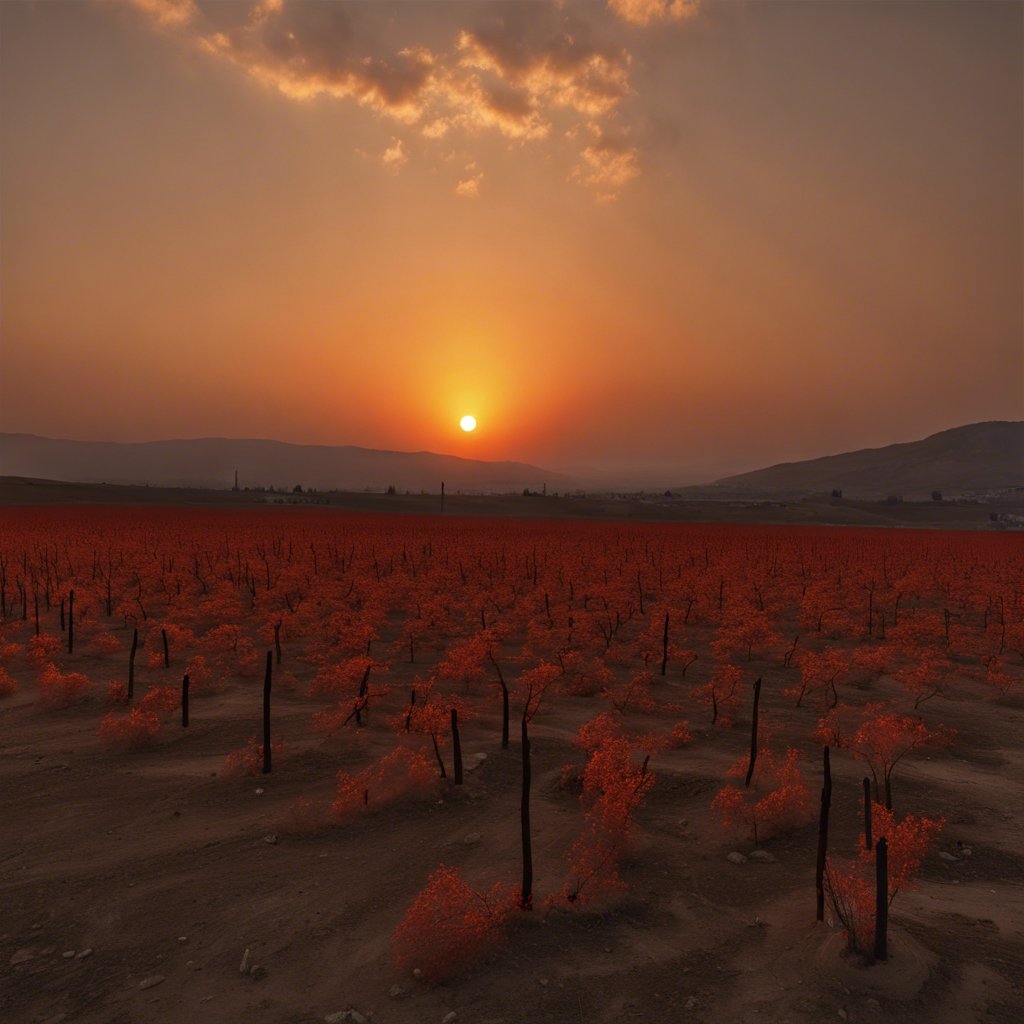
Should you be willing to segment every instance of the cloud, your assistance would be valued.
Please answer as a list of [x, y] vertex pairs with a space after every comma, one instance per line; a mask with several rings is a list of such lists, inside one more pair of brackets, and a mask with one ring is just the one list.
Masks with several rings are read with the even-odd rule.
[[480, 184], [483, 178], [483, 173], [481, 172], [459, 181], [455, 187], [455, 193], [459, 196], [469, 198], [475, 198], [479, 196]]
[[581, 150], [579, 162], [570, 174], [570, 179], [593, 189], [601, 202], [608, 202], [616, 200], [624, 187], [640, 174], [638, 151], [631, 143], [627, 132], [622, 129], [608, 129], [596, 123], [592, 123], [587, 127], [592, 140]]
[[197, 9], [194, 0], [129, 0], [130, 4], [149, 16], [159, 25], [163, 27], [173, 27], [186, 24], [194, 18], [197, 13]]
[[384, 151], [381, 158], [383, 164], [391, 170], [396, 171], [408, 161], [408, 155], [404, 152], [402, 140], [398, 138], [393, 138], [391, 146]]
[[[615, 148], [618, 129], [611, 127], [631, 93], [631, 55], [613, 40], [615, 21], [600, 8], [557, 0], [547, 3], [495, 3], [446, 6], [425, 20], [389, 4], [351, 4], [273, 0], [227, 3], [210, 0], [130, 0], [156, 27], [173, 32], [211, 56], [231, 64], [264, 85], [297, 102], [327, 97], [353, 102], [430, 140], [495, 133], [510, 141], [535, 144], [554, 137], [588, 139], [571, 178], [609, 198], [640, 173], [637, 153], [634, 147]], [[613, 13], [637, 24], [685, 16], [696, 5], [685, 0], [609, 0]], [[407, 158], [397, 138], [381, 159], [393, 171]], [[471, 193], [472, 176], [462, 184]]]
[[608, 5], [619, 17], [635, 25], [646, 26], [658, 21], [682, 21], [694, 16], [699, 8], [700, 0], [608, 0]]

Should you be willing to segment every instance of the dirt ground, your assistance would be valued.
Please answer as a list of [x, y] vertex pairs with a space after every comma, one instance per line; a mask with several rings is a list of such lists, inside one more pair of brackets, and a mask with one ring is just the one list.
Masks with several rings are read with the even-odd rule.
[[[845, 954], [842, 933], [814, 921], [815, 823], [762, 844], [771, 861], [728, 862], [730, 851], [751, 852], [753, 844], [728, 838], [708, 807], [728, 768], [748, 748], [749, 702], [731, 729], [714, 728], [691, 703], [692, 744], [655, 756], [656, 783], [637, 815], [637, 835], [623, 873], [629, 892], [605, 904], [573, 911], [544, 908], [542, 899], [565, 880], [564, 853], [582, 824], [579, 798], [560, 784], [561, 765], [582, 759], [569, 743], [577, 727], [603, 708], [601, 698], [561, 696], [545, 704], [534, 725], [533, 823], [536, 909], [515, 915], [506, 947], [457, 979], [432, 989], [394, 966], [389, 936], [437, 864], [455, 865], [478, 888], [519, 878], [519, 750], [500, 750], [498, 717], [479, 716], [463, 728], [466, 784], [440, 784], [432, 797], [305, 835], [288, 829], [288, 807], [301, 794], [328, 802], [338, 769], [358, 767], [391, 748], [393, 737], [373, 710], [369, 726], [324, 738], [309, 731], [309, 716], [324, 703], [303, 695], [312, 669], [284, 662], [296, 683], [274, 690], [274, 733], [286, 742], [272, 775], [223, 778], [224, 756], [259, 730], [261, 680], [238, 678], [223, 692], [194, 700], [190, 728], [166, 724], [156, 749], [128, 754], [106, 750], [95, 732], [105, 708], [99, 697], [60, 712], [41, 711], [29, 676], [0, 706], [0, 1018], [8, 1024], [67, 1021], [82, 1024], [193, 1024], [196, 1020], [307, 1024], [352, 1008], [373, 1024], [577, 1024], [873, 1021], [1014, 1024], [1024, 1018], [1024, 761], [1021, 698], [985, 699], [966, 682], [955, 699], [935, 699], [927, 714], [960, 730], [954, 748], [912, 754], [895, 774], [896, 805], [947, 819], [937, 847], [927, 856], [916, 891], [900, 894], [893, 907], [889, 962], [869, 967]], [[857, 838], [862, 765], [839, 753], [833, 759], [832, 849], [851, 853]], [[765, 661], [763, 706], [781, 736], [807, 737], [818, 712], [781, 697], [780, 669]], [[669, 674], [664, 694], [685, 701], [690, 683]], [[139, 690], [167, 681], [161, 670], [144, 669]], [[816, 801], [821, 769], [809, 765], [809, 781]], [[892, 695], [884, 679], [873, 685], [872, 699]], [[239, 973], [246, 949], [256, 975]]]

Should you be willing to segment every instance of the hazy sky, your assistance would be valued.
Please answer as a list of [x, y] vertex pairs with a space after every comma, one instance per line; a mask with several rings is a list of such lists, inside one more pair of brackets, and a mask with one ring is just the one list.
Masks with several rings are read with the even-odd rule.
[[[205, 2], [198, 0], [0, 2], [0, 430], [109, 441], [205, 436], [262, 437], [531, 461], [552, 468], [649, 466], [684, 482], [772, 462], [912, 439], [973, 420], [1024, 418], [1024, 5], [1016, 2], [510, 2]], [[463, 412], [478, 417], [475, 435], [457, 429]]]

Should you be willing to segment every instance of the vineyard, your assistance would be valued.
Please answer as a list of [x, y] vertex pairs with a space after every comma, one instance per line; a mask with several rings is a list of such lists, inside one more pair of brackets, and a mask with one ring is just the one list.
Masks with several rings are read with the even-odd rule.
[[252, 510], [5, 508], [0, 536], [0, 895], [0, 1015], [5, 1021], [176, 1022], [189, 1020], [471, 1022], [781, 1021], [1011, 1021], [1024, 1012], [1024, 816], [1024, 544], [998, 533], [388, 516], [293, 508]]

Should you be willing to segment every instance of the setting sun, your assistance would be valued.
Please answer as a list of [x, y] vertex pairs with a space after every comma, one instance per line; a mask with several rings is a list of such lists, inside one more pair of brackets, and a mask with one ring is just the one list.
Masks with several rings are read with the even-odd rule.
[[464, 415], [460, 421], [460, 427], [465, 432], [472, 432], [477, 427], [476, 419], [470, 415]]

